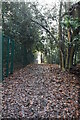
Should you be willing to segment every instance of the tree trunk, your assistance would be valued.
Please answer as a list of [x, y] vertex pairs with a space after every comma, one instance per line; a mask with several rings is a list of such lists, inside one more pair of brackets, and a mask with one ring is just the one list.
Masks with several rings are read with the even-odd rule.
[[43, 57], [41, 52], [41, 64], [43, 61]]
[[74, 50], [74, 49], [73, 45], [71, 48], [69, 60], [69, 69], [72, 67], [73, 63]]
[[64, 42], [62, 36], [62, 28], [61, 24], [62, 18], [61, 16], [62, 12], [62, 1], [60, 2], [59, 15], [59, 48], [60, 60], [60, 66], [63, 71], [64, 69]]
[[64, 55], [62, 51], [60, 53], [61, 57], [60, 55], [61, 59], [61, 68], [64, 72], [65, 69], [64, 62]]
[[71, 28], [68, 28], [68, 43], [69, 41], [68, 47], [66, 51], [67, 51], [66, 56], [66, 68], [69, 69], [72, 67], [73, 63], [74, 51], [75, 50], [72, 44], [72, 37]]

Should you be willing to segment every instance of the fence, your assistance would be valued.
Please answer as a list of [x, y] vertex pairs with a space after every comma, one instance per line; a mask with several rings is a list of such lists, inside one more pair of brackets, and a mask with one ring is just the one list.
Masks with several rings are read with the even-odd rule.
[[2, 35], [3, 47], [3, 79], [6, 75], [7, 76], [12, 73], [13, 73], [13, 66], [14, 52], [14, 40], [10, 39], [9, 37], [3, 36]]
[[22, 42], [21, 40], [21, 42], [18, 40], [16, 41], [11, 38], [4, 35], [2, 36], [3, 46], [3, 78], [6, 77], [8, 77], [10, 73], [11, 75], [15, 69], [16, 70], [26, 66], [28, 64], [32, 63], [34, 60], [34, 56], [31, 49], [27, 49], [27, 48]]

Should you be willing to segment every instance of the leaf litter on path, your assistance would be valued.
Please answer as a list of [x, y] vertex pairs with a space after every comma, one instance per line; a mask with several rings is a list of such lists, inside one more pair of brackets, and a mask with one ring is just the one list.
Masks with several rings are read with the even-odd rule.
[[32, 64], [27, 66], [23, 69], [18, 70], [20, 71], [15, 72], [7, 78], [6, 77], [3, 83], [3, 92], [2, 107], [3, 105], [2, 113], [2, 117], [5, 118], [23, 118], [21, 117], [30, 118], [35, 118], [36, 116], [42, 118], [64, 118], [79, 118], [79, 109], [80, 111], [79, 104], [79, 94], [80, 84], [77, 77], [73, 74], [71, 74], [68, 72], [62, 72], [58, 66], [59, 65], [46, 64], [42, 64], [38, 65], [36, 64]]

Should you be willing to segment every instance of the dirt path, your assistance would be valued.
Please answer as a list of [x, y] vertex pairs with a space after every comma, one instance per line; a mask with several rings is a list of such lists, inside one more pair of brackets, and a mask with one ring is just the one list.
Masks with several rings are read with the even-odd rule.
[[79, 83], [77, 79], [77, 77], [72, 74], [70, 74], [67, 72], [63, 72], [59, 69], [57, 65], [43, 65], [45, 64], [39, 65], [35, 65], [35, 64], [33, 65], [29, 65], [23, 69], [22, 69], [17, 72], [16, 72], [8, 78], [5, 79], [4, 84], [3, 102], [3, 118], [23, 118], [21, 117], [30, 118], [54, 118], [52, 119], [61, 118], [75, 118], [78, 120], [80, 119], [79, 116], [79, 105], [78, 100], [79, 96], [79, 87], [80, 89]]
[[2, 83], [0, 83], [0, 120], [1, 120], [2, 112]]

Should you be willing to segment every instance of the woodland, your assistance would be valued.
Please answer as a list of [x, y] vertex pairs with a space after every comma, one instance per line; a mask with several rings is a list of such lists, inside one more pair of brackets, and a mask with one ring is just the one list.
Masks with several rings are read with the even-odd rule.
[[[14, 39], [15, 43], [14, 58], [14, 63], [16, 63], [16, 65], [20, 63], [24, 66], [30, 63], [34, 62], [35, 56], [36, 51], [40, 51], [44, 56], [43, 61], [41, 59], [41, 62], [52, 63], [59, 64], [62, 70], [66, 69], [70, 69], [73, 65], [75, 65], [80, 62], [80, 32], [80, 16], [79, 12], [80, 8], [80, 2], [74, 4], [70, 2], [60, 2], [56, 4], [56, 3], [49, 7], [47, 6], [49, 5], [44, 6], [40, 6], [38, 3], [34, 3], [26, 2], [28, 3], [22, 2], [17, 2], [15, 3], [11, 2], [9, 3], [3, 2], [2, 7], [2, 19], [3, 31], [3, 35], [4, 35], [11, 38], [9, 39]], [[5, 46], [4, 53], [4, 65], [6, 60], [6, 58], [5, 58], [7, 54], [6, 51], [7, 51], [6, 44], [8, 43], [4, 43], [4, 48]], [[4, 40], [4, 42], [6, 41], [8, 40]]]
[[2, 2], [2, 27], [3, 49], [3, 87], [2, 112], [2, 116], [4, 120], [9, 119], [23, 119], [27, 120], [28, 119], [41, 120], [45, 119], [50, 120], [62, 119], [63, 120], [80, 120], [80, 2], [64, 2], [61, 0], [57, 3], [54, 3], [49, 6], [48, 4], [42, 5], [37, 2]]

